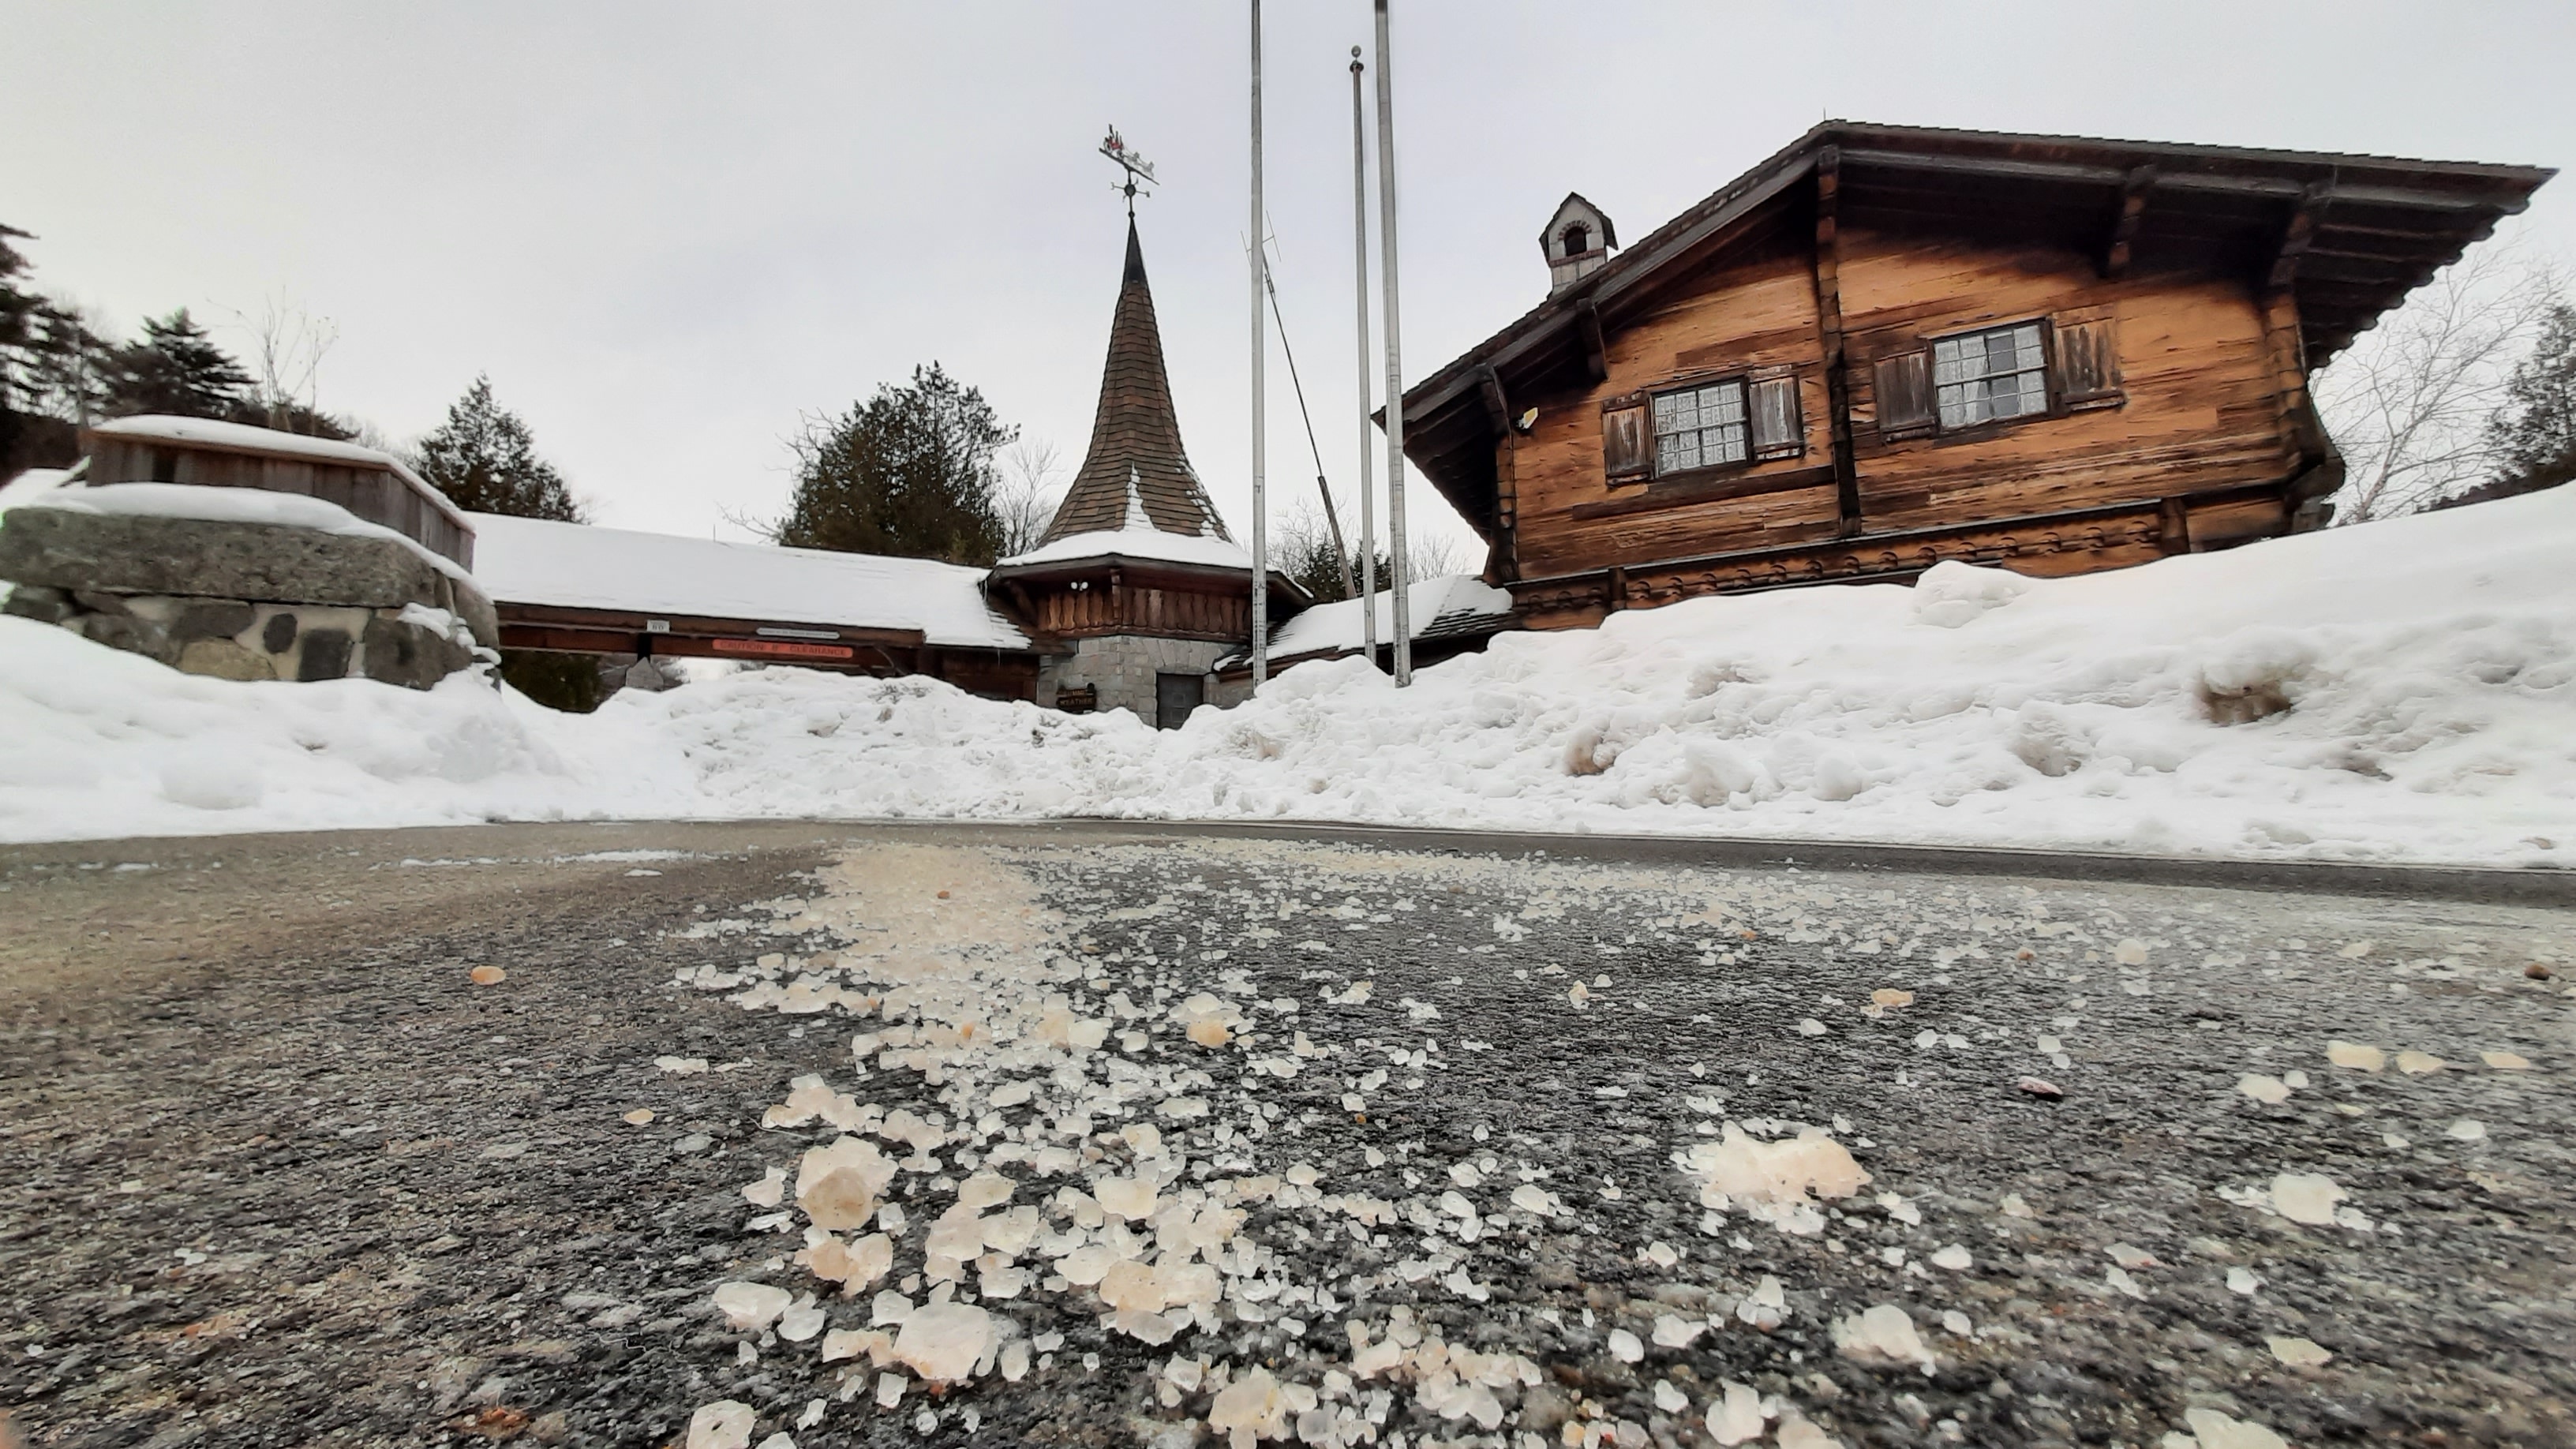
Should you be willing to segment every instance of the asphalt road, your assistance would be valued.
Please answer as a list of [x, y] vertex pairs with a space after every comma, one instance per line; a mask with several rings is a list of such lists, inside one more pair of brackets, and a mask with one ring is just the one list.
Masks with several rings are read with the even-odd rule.
[[[1769, 1444], [2158, 1445], [2197, 1429], [2204, 1449], [2255, 1423], [2296, 1444], [2576, 1444], [2570, 1137], [2576, 942], [2567, 908], [2470, 885], [2317, 877], [2255, 890], [1845, 854], [1834, 865], [1554, 857], [1120, 828], [642, 825], [505, 827], [0, 849], [0, 1401], [28, 1445], [682, 1444], [704, 1405], [737, 1404], [749, 1442], [1184, 1444], [1227, 1409], [1218, 1382], [1287, 1384], [1256, 1433], [1315, 1442], [1700, 1444], [1735, 1383]], [[762, 1127], [807, 1073], [856, 1106], [908, 1111], [936, 1128], [892, 1183], [893, 1269], [847, 1297], [794, 1261], [804, 1221], [746, 1200], [741, 1188], [841, 1134], [826, 1122]], [[1110, 1323], [1068, 1246], [1125, 1240], [1100, 1217], [1116, 1176], [1227, 1213], [1219, 1293], [1135, 1333]], [[935, 1389], [877, 1346], [831, 1362], [785, 1318], [736, 1328], [709, 1301], [725, 1281], [823, 1291], [824, 1332], [855, 1335], [943, 1297], [987, 1310], [1001, 1367]], [[971, 1174], [997, 1174], [1040, 1214], [1038, 1243], [940, 1286], [932, 1236]], [[1707, 1198], [1709, 1173], [1807, 1131], [1870, 1179], [1837, 1195]], [[1399, 1364], [1363, 1374], [1350, 1329], [1412, 1340]], [[1101, 1024], [1098, 1047], [1048, 1045], [1047, 1012]], [[1895, 1308], [1931, 1362], [1873, 1332]], [[2377, 1068], [2333, 1064], [2329, 1042], [2380, 1049]]]

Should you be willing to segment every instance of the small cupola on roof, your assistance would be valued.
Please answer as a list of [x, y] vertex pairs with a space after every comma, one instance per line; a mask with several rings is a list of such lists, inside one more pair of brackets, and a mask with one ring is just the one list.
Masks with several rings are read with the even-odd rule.
[[1609, 252], [1618, 245], [1612, 223], [1607, 215], [1579, 194], [1570, 192], [1557, 208], [1539, 238], [1550, 269], [1550, 292], [1557, 292], [1606, 265]]
[[1231, 536], [1186, 457], [1171, 396], [1154, 307], [1135, 226], [1130, 220], [1122, 282], [1113, 318], [1094, 427], [1085, 459], [1041, 541], [1041, 547], [1077, 535], [1150, 529], [1158, 532], [1231, 541]]

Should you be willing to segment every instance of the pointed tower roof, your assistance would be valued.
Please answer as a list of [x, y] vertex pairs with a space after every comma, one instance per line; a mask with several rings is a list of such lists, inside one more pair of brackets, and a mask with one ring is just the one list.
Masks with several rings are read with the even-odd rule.
[[1131, 216], [1121, 286], [1114, 314], [1093, 432], [1084, 461], [1040, 543], [1041, 548], [1078, 535], [1144, 530], [1231, 542], [1231, 536], [1186, 458], [1170, 393], [1157, 322], [1136, 228]]

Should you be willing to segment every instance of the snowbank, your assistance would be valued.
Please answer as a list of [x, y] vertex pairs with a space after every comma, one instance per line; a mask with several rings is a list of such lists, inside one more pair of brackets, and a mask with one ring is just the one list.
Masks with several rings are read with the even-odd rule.
[[184, 677], [39, 625], [0, 620], [0, 840], [500, 819], [815, 816], [1250, 818], [1988, 844], [2157, 852], [2551, 865], [2576, 853], [2576, 488], [2059, 581], [1944, 564], [1917, 586], [1818, 587], [1623, 613], [1598, 630], [1501, 636], [1489, 650], [1422, 671], [1406, 693], [1351, 658], [1286, 670], [1254, 702], [1158, 734], [1122, 714], [1082, 718], [976, 699], [927, 680], [869, 681], [769, 669], [613, 700], [594, 717], [560, 717], [461, 677], [424, 696], [370, 685], [243, 685]]

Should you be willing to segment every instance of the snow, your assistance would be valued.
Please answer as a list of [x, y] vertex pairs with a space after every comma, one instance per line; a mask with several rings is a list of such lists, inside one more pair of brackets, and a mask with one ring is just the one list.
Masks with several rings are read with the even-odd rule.
[[75, 475], [75, 469], [34, 469], [23, 470], [0, 486], [0, 515], [11, 509], [28, 505], [68, 484]]
[[[17, 507], [106, 515], [147, 516], [300, 528], [337, 535], [385, 540], [401, 545], [450, 576], [461, 580], [472, 577], [463, 567], [393, 529], [361, 519], [340, 506], [320, 498], [258, 489], [181, 484], [131, 482], [97, 486], [57, 488]], [[459, 515], [460, 524], [475, 533], [465, 515]]]
[[1179, 563], [1236, 570], [1249, 575], [1252, 566], [1249, 553], [1231, 541], [1211, 535], [1186, 535], [1164, 531], [1142, 523], [1133, 509], [1126, 525], [1117, 530], [1097, 530], [1069, 535], [1031, 551], [1001, 560], [997, 567], [1006, 568], [1102, 558], [1118, 558]]
[[445, 495], [417, 475], [401, 458], [357, 444], [301, 435], [257, 426], [180, 416], [148, 414], [116, 419], [93, 426], [93, 435], [147, 441], [160, 441], [218, 449], [300, 457], [322, 462], [349, 464], [393, 473], [452, 522], [467, 528], [466, 516]]
[[[1512, 600], [1508, 591], [1491, 587], [1472, 575], [1445, 575], [1413, 583], [1408, 589], [1408, 616], [1414, 639], [1420, 639], [1437, 625], [1511, 614]], [[1328, 652], [1354, 653], [1364, 649], [1364, 602], [1356, 598], [1314, 605], [1272, 631], [1270, 653], [1275, 660]], [[1394, 638], [1391, 591], [1376, 594], [1377, 638], [1382, 646]]]
[[477, 541], [475, 576], [495, 602], [674, 615], [922, 631], [930, 645], [1026, 650], [1027, 636], [984, 602], [981, 570], [934, 561], [718, 541], [485, 514], [472, 514]]
[[[1252, 701], [1157, 733], [1122, 712], [1080, 717], [970, 697], [942, 683], [763, 669], [613, 699], [594, 716], [556, 716], [468, 675], [422, 693], [357, 681], [288, 686], [191, 678], [27, 620], [0, 618], [0, 841], [578, 818], [920, 817], [1340, 820], [1422, 826], [1889, 841], [2266, 858], [2565, 865], [2576, 842], [2576, 489], [2561, 490], [2071, 579], [2032, 579], [1945, 563], [1912, 589], [1882, 584], [1788, 590], [1621, 613], [1596, 630], [1505, 633], [1489, 649], [1422, 670], [1406, 692], [1354, 657], [1287, 668]], [[613, 532], [494, 520], [495, 591], [549, 571], [597, 584], [618, 569], [703, 606], [715, 590], [700, 559], [735, 558], [771, 592], [782, 551], [625, 535], [675, 552], [622, 555]], [[512, 553], [514, 526], [609, 542], [600, 555]], [[295, 508], [311, 499], [186, 489]], [[889, 562], [825, 554], [829, 566], [881, 570]], [[924, 623], [949, 606], [899, 597]], [[872, 573], [873, 599], [903, 592]]]

